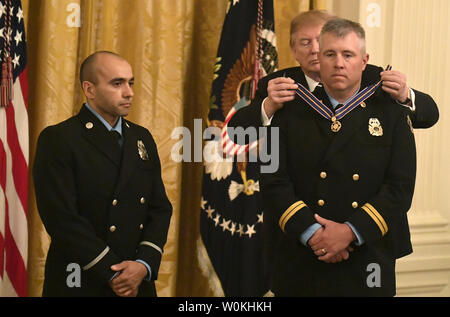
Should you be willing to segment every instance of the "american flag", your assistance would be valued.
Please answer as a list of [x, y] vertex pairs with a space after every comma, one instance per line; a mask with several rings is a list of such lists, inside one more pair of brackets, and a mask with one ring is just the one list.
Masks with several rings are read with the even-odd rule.
[[28, 169], [29, 147], [27, 102], [28, 96], [26, 46], [23, 13], [20, 0], [0, 0], [0, 44], [1, 68], [0, 137], [0, 296], [27, 296], [27, 274], [26, 270], [28, 242], [27, 217], [28, 209]]
[[[200, 205], [200, 227], [201, 239], [197, 243], [198, 260], [202, 273], [209, 278], [209, 284], [214, 296], [241, 297], [263, 296], [268, 290], [268, 271], [263, 250], [263, 208], [259, 188], [259, 162], [229, 162], [220, 160], [212, 162], [205, 161], [202, 195]], [[213, 149], [218, 153], [217, 147], [221, 145], [226, 153], [234, 155], [248, 151], [250, 146], [239, 147], [226, 137], [226, 124], [238, 109], [250, 103], [259, 78], [276, 70], [278, 63], [278, 55], [276, 49], [276, 37], [274, 31], [274, 19], [273, 0], [248, 0], [242, 1], [230, 0], [223, 25], [214, 71], [209, 116], [210, 122], [221, 122], [223, 130], [222, 139], [218, 145], [216, 141], [207, 141], [205, 148]]]

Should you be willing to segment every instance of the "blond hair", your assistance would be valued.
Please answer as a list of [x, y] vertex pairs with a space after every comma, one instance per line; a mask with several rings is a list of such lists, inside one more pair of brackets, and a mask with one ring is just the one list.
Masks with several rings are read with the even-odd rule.
[[290, 29], [290, 44], [292, 48], [295, 43], [293, 41], [293, 34], [297, 32], [300, 29], [306, 26], [315, 26], [319, 25], [324, 24], [328, 21], [336, 17], [336, 16], [325, 10], [311, 10], [300, 13], [291, 20]]

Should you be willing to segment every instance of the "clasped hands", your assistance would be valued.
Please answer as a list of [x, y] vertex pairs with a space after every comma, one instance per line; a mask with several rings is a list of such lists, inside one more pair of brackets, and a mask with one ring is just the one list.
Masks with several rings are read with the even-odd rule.
[[147, 268], [141, 263], [134, 261], [123, 261], [123, 262], [110, 266], [112, 270], [119, 273], [109, 282], [111, 288], [115, 294], [121, 297], [136, 297], [138, 293], [139, 287], [142, 281], [148, 273]]
[[314, 216], [317, 222], [322, 225], [309, 240], [308, 243], [312, 250], [318, 257], [318, 259], [327, 263], [336, 263], [349, 259], [349, 253], [353, 251], [350, 245], [352, 241], [356, 240], [356, 236], [347, 224], [338, 223], [321, 217], [316, 214]]

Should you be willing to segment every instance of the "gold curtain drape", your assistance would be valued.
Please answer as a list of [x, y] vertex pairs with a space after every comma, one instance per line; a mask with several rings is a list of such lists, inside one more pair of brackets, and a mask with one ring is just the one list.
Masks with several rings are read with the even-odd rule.
[[[171, 159], [170, 152], [176, 141], [169, 138], [173, 129], [180, 126], [192, 128], [194, 118], [206, 118], [213, 70], [221, 29], [228, 1], [220, 0], [22, 0], [28, 42], [30, 146], [30, 172], [32, 168], [37, 137], [44, 127], [67, 119], [78, 111], [84, 99], [77, 79], [79, 66], [83, 59], [95, 50], [108, 50], [117, 52], [129, 61], [133, 67], [136, 80], [134, 103], [129, 119], [149, 129], [155, 138], [162, 164], [163, 181], [174, 210], [157, 286], [159, 296], [210, 296], [206, 279], [201, 276], [195, 256], [195, 242], [199, 234], [199, 202], [201, 195], [202, 163], [176, 163]], [[41, 296], [45, 259], [50, 240], [37, 212], [32, 181], [30, 176], [29, 220], [28, 296]], [[310, 8], [324, 8], [325, 0], [275, 0], [275, 16], [280, 68], [296, 65], [289, 50], [289, 23], [293, 16]]]

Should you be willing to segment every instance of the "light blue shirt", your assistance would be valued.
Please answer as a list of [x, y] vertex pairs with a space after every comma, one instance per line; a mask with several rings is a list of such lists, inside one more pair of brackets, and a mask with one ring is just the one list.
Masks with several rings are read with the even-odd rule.
[[[115, 126], [113, 127], [99, 114], [86, 102], [85, 104], [88, 109], [102, 122], [107, 129], [109, 131], [114, 130], [118, 132], [121, 136], [119, 142], [121, 146], [123, 145], [122, 124], [122, 117], [119, 117], [119, 118]], [[147, 268], [148, 274], [145, 278], [146, 281], [150, 281], [151, 277], [151, 267], [144, 261], [140, 259], [138, 259], [135, 261], [141, 263]], [[119, 272], [116, 272], [110, 280], [114, 279]]]
[[[336, 109], [337, 105], [340, 104], [337, 100], [332, 97], [326, 90], [327, 89], [324, 89], [334, 109]], [[341, 104], [345, 104], [346, 103], [355, 96], [356, 96], [356, 94], [360, 91], [358, 90], [354, 95], [349, 98], [343, 103]]]
[[[301, 235], [300, 240], [303, 245], [307, 246], [308, 241], [321, 226], [319, 223], [315, 223], [307, 228]], [[362, 245], [365, 242], [363, 238], [356, 229], [350, 222], [345, 222], [351, 229], [357, 238], [357, 241], [354, 243], [358, 246]], [[328, 93], [325, 89], [325, 91], [328, 96], [332, 106], [335, 110], [339, 103], [338, 101], [328, 94]], [[349, 100], [355, 96], [358, 92], [357, 92], [343, 103], [344, 104]]]
[[122, 146], [123, 144], [122, 125], [122, 117], [119, 117], [119, 118], [115, 126], [113, 127], [99, 114], [86, 102], [85, 104], [88, 109], [102, 122], [109, 132], [110, 131], [114, 130], [117, 131], [121, 136], [121, 138], [119, 140], [120, 145]]

